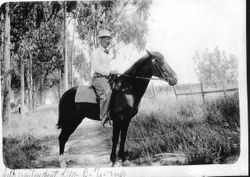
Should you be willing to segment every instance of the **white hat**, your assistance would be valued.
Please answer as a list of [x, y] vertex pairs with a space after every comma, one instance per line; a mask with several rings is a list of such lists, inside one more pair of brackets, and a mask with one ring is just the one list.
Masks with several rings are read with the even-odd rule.
[[111, 33], [107, 30], [100, 30], [98, 36], [98, 38], [103, 37], [110, 37], [111, 39]]

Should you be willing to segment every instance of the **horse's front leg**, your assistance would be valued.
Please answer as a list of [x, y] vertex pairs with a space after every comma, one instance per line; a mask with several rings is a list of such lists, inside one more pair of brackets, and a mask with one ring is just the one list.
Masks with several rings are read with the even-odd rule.
[[116, 159], [116, 148], [118, 143], [120, 132], [121, 128], [120, 130], [120, 126], [118, 122], [119, 121], [113, 121], [113, 130], [112, 145], [112, 151], [110, 157], [111, 162], [112, 160], [112, 167], [115, 163]]
[[123, 163], [126, 159], [127, 160], [124, 153], [125, 143], [128, 129], [130, 121], [124, 121], [124, 123], [122, 123], [121, 132], [121, 136], [120, 147], [118, 155], [119, 157], [122, 161]]

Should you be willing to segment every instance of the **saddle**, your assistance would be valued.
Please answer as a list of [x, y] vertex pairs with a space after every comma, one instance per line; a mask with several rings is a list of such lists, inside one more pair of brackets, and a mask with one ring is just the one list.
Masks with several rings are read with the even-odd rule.
[[[94, 87], [95, 86], [89, 85], [79, 85], [77, 89], [75, 99], [75, 103], [83, 103], [81, 102], [96, 103], [94, 104], [98, 103], [99, 105], [99, 101], [100, 99]], [[109, 79], [109, 81], [111, 85], [112, 91], [115, 84], [115, 81], [117, 77], [117, 75], [111, 75]]]
[[93, 86], [91, 85], [81, 85], [79, 86], [78, 87], [76, 93], [75, 99], [75, 103], [80, 103], [84, 102], [93, 103], [95, 104], [99, 102], [99, 98]]

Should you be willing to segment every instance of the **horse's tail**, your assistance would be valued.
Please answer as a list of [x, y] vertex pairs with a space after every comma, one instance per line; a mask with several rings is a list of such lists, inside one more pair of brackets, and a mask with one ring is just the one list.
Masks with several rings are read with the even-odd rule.
[[61, 97], [59, 102], [58, 115], [58, 123], [56, 125], [58, 129], [60, 129], [67, 125], [67, 118], [71, 115], [69, 115], [72, 111], [71, 112], [72, 108], [71, 107], [73, 106], [74, 102], [75, 95], [77, 87], [73, 87], [64, 93]]
[[63, 114], [62, 110], [63, 112], [62, 107], [62, 103], [61, 105], [62, 101], [62, 97], [59, 102], [58, 115], [58, 123], [56, 124], [57, 128], [57, 129], [61, 129], [63, 124]]

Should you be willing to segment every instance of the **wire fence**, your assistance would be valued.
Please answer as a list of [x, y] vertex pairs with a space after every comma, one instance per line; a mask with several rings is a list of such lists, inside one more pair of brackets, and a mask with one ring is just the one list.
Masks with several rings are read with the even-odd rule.
[[173, 87], [159, 86], [154, 87], [152, 83], [147, 90], [146, 94], [145, 94], [144, 98], [149, 99], [155, 99], [156, 97], [160, 97], [164, 96], [161, 94], [167, 95], [170, 99], [170, 97], [178, 101], [180, 101], [180, 97], [186, 96], [191, 98], [200, 100], [202, 97], [202, 102], [204, 103], [205, 101], [209, 99], [214, 98], [221, 94], [225, 95], [224, 96], [226, 100], [230, 94], [229, 92], [238, 92], [239, 89], [238, 89], [236, 84], [232, 84], [227, 86], [223, 85], [217, 86], [205, 85], [205, 87], [201, 81], [200, 83], [192, 84], [185, 84], [177, 85]]
[[178, 98], [179, 96], [190, 95], [192, 98], [194, 94], [195, 95], [201, 95], [202, 97], [203, 104], [205, 101], [205, 96], [206, 94], [217, 93], [223, 93], [226, 100], [228, 96], [227, 92], [228, 93], [229, 92], [238, 91], [238, 88], [226, 88], [224, 84], [222, 89], [209, 90], [205, 90], [202, 82], [200, 82], [200, 91], [193, 91], [192, 83], [191, 85], [190, 83], [189, 91], [187, 92], [180, 92], [178, 93], [175, 88], [176, 87], [173, 87], [175, 96], [178, 102]]

